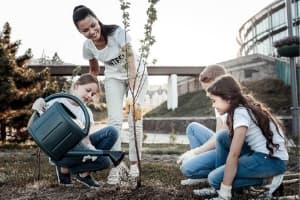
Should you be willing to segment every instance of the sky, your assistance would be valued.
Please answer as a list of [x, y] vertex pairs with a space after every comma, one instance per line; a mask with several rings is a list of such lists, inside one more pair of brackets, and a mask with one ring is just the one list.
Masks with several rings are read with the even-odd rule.
[[[249, 19], [265, 7], [275, 0], [217, 0], [213, 1], [193, 0], [161, 0], [156, 5], [158, 18], [153, 27], [153, 34], [156, 38], [156, 42], [151, 48], [151, 52], [148, 63], [151, 63], [153, 59], [157, 60], [156, 65], [177, 66], [201, 66], [225, 61], [237, 57], [238, 47], [236, 40], [239, 28]], [[81, 4], [85, 5], [91, 8], [101, 21], [105, 24], [116, 24], [123, 27], [119, 0], [28, 0], [24, 1], [16, 0], [7, 0], [0, 7], [0, 32], [5, 22], [9, 22], [12, 29], [11, 37], [11, 41], [20, 40], [22, 43], [17, 53], [21, 55], [30, 47], [34, 58], [39, 58], [44, 54], [51, 58], [56, 51], [64, 62], [87, 66], [88, 62], [82, 58], [82, 45], [85, 38], [78, 32], [73, 23], [72, 18], [72, 12], [74, 7]], [[148, 2], [147, 0], [131, 0], [131, 7], [129, 11], [130, 17], [130, 33], [132, 40], [132, 44], [136, 51], [140, 48], [140, 41], [144, 36], [144, 27], [147, 18], [146, 13]], [[152, 80], [157, 80], [163, 83], [166, 82], [166, 78], [158, 77], [152, 77]]]

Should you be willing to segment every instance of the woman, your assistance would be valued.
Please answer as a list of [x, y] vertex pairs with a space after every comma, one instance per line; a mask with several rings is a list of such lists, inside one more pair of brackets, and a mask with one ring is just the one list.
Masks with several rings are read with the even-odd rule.
[[[77, 29], [86, 39], [83, 45], [83, 57], [89, 61], [90, 69], [90, 73], [98, 76], [99, 70], [99, 65], [98, 60], [104, 64], [105, 68], [105, 78], [104, 82], [105, 86], [105, 91], [108, 114], [109, 124], [113, 125], [120, 133], [121, 131], [123, 119], [123, 101], [125, 96], [128, 94], [127, 98], [135, 100], [135, 105], [137, 108], [142, 106], [147, 89], [148, 81], [147, 74], [147, 70], [143, 63], [135, 54], [130, 45], [131, 38], [125, 30], [116, 25], [106, 25], [101, 22], [94, 13], [94, 12], [85, 6], [79, 5], [74, 8], [73, 13], [73, 21]], [[128, 116], [129, 132], [129, 152], [130, 168], [129, 175], [134, 178], [139, 177], [139, 172], [137, 164], [137, 156], [134, 137], [133, 120], [136, 120], [136, 134], [139, 153], [139, 159], [141, 159], [142, 143], [142, 133], [143, 129], [142, 124], [142, 119], [138, 118], [133, 119], [132, 112], [132, 108]], [[122, 171], [126, 168], [123, 163], [117, 167], [112, 169], [109, 174], [107, 184], [119, 184], [122, 175]], [[114, 148], [116, 150], [121, 150], [121, 137], [119, 137]]]

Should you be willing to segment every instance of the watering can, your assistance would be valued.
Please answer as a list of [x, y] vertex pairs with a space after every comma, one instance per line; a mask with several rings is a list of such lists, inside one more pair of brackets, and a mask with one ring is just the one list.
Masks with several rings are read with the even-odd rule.
[[32, 117], [35, 120], [29, 125], [28, 130], [32, 137], [36, 143], [49, 157], [55, 161], [59, 160], [66, 156], [83, 156], [87, 155], [96, 156], [102, 155], [109, 156], [114, 165], [117, 166], [121, 162], [124, 157], [125, 153], [121, 151], [99, 150], [92, 150], [85, 148], [81, 145], [76, 146], [84, 137], [88, 135], [90, 127], [90, 117], [88, 112], [84, 104], [75, 96], [69, 94], [63, 93], [57, 93], [49, 96], [45, 98], [46, 102], [56, 98], [67, 98], [72, 100], [76, 102], [81, 108], [84, 114], [85, 118], [85, 126], [82, 130], [75, 121], [76, 117], [65, 105], [59, 102], [56, 102], [41, 115], [40, 115], [35, 111]]

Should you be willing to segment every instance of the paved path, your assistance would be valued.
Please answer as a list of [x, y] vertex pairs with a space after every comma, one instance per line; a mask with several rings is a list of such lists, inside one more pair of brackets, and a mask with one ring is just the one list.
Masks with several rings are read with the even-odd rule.
[[[172, 143], [177, 144], [188, 144], [188, 140], [186, 136], [187, 135], [178, 134], [174, 135], [169, 133], [158, 133], [144, 132], [145, 136], [146, 134], [146, 140], [145, 138], [144, 143], [149, 144], [168, 144]], [[124, 122], [122, 127], [122, 131], [121, 138], [123, 143], [128, 143], [128, 123], [126, 122]], [[106, 126], [106, 124], [102, 123], [96, 123], [94, 128], [98, 129], [102, 128]]]

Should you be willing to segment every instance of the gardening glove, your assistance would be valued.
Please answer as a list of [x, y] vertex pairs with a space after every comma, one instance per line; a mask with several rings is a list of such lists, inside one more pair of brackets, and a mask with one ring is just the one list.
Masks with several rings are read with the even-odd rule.
[[82, 162], [86, 162], [86, 161], [90, 160], [94, 162], [97, 158], [97, 156], [96, 156], [86, 155], [88, 156], [83, 156]]
[[128, 114], [129, 114], [130, 110], [130, 108], [132, 105], [132, 100], [130, 100], [127, 98], [126, 97], [125, 104], [125, 113]]
[[[81, 142], [74, 147], [73, 150], [78, 150], [82, 151], [87, 150], [96, 150], [96, 149], [90, 142], [88, 143], [87, 144], [85, 140], [84, 142], [85, 137]], [[82, 161], [83, 162], [85, 162], [89, 160], [95, 161], [97, 158], [97, 156], [85, 155], [87, 156], [83, 156]]]
[[[136, 102], [135, 107], [135, 113], [134, 120], [136, 121], [141, 120], [143, 114], [142, 107], [138, 104]], [[130, 111], [133, 107], [133, 105], [132, 100], [130, 100], [127, 98], [125, 102], [125, 113], [128, 114], [130, 113]]]
[[143, 113], [142, 108], [140, 105], [136, 104], [135, 107], [135, 113], [134, 120], [136, 121], [141, 120], [142, 116]]
[[192, 158], [196, 155], [193, 150], [192, 148], [191, 150], [187, 151], [180, 156], [177, 161], [177, 165], [178, 163], [179, 165], [188, 160]]
[[232, 194], [231, 196], [231, 192], [232, 186], [228, 186], [223, 184], [222, 182], [221, 185], [220, 190], [217, 191], [218, 195], [218, 199], [223, 200], [231, 200]]
[[32, 106], [32, 109], [38, 112], [40, 115], [43, 114], [44, 110], [45, 111], [47, 107], [47, 105], [44, 99], [43, 98], [39, 98], [36, 100], [35, 101]]

